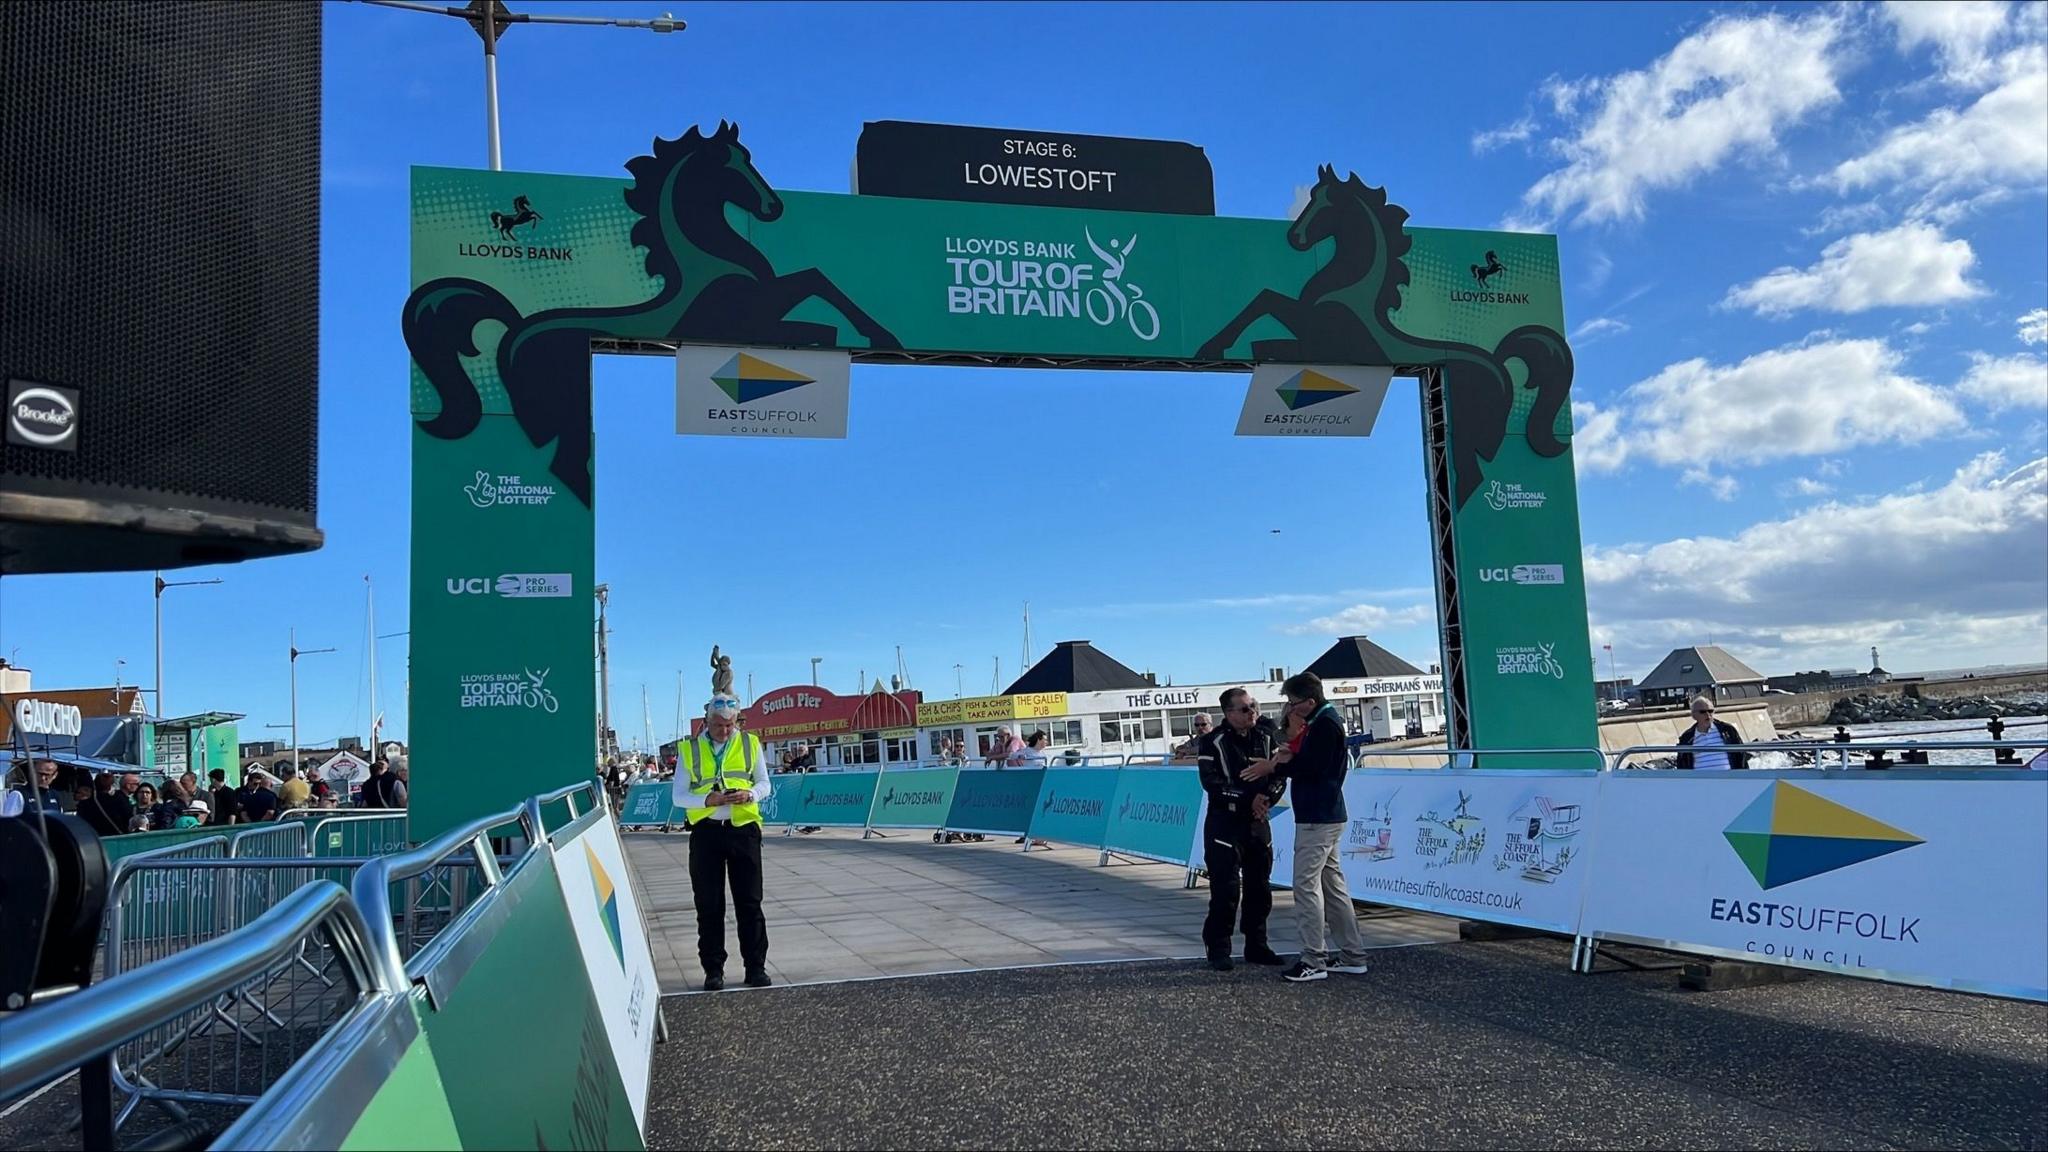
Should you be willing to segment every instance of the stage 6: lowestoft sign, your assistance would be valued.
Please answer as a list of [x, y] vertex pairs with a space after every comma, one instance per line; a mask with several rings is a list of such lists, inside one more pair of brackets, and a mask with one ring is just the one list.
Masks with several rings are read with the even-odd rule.
[[892, 121], [865, 123], [857, 149], [854, 191], [860, 195], [1109, 209], [1187, 215], [1214, 215], [1213, 171], [1200, 147], [1179, 142]]

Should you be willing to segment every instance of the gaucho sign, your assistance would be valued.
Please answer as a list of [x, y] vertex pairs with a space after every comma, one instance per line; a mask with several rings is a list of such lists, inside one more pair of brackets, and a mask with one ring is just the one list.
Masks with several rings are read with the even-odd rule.
[[1178, 142], [890, 121], [866, 122], [858, 143], [854, 189], [861, 195], [1094, 208], [1189, 215], [1214, 215], [1213, 171], [1205, 154], [1195, 145]]

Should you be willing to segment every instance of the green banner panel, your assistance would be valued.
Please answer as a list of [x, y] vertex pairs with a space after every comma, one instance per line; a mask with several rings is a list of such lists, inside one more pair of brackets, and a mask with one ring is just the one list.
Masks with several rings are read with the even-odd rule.
[[961, 769], [958, 775], [951, 808], [943, 825], [950, 830], [982, 833], [1021, 834], [1028, 829], [1045, 773], [1045, 769]]
[[1104, 846], [1112, 851], [1180, 864], [1189, 863], [1199, 835], [1202, 792], [1197, 772], [1191, 768], [1126, 768], [1120, 773], [1104, 837]]
[[[630, 787], [621, 807], [619, 822], [622, 826], [642, 826], [659, 825], [669, 820], [672, 807], [672, 785], [668, 783], [642, 783]], [[769, 803], [773, 803], [783, 795], [779, 787], [771, 795]]]
[[1098, 848], [1102, 847], [1121, 768], [1053, 768], [1046, 770], [1030, 824], [1029, 835], [1034, 838]]
[[879, 774], [871, 772], [808, 773], [801, 777], [800, 805], [793, 813], [782, 815], [783, 822], [803, 825], [853, 827], [865, 826], [874, 799]]
[[881, 828], [936, 828], [946, 825], [959, 768], [948, 767], [883, 772], [878, 783], [879, 794], [874, 803], [870, 826]]
[[340, 1152], [394, 1152], [419, 1149], [457, 1149], [462, 1145], [427, 1034], [423, 1031], [415, 1037], [341, 1143]]
[[435, 1009], [424, 1020], [445, 1085], [449, 1108], [464, 1148], [639, 1149], [643, 1146], [549, 855], [530, 854], [501, 885], [486, 895], [464, 931], [487, 934], [449, 988], [428, 980], [436, 995]]

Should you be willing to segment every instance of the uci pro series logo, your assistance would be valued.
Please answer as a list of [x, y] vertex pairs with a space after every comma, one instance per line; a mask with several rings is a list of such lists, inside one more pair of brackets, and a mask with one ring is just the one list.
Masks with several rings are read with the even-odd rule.
[[1084, 241], [1096, 260], [1082, 259], [1075, 243], [976, 237], [946, 237], [946, 261], [952, 272], [947, 288], [947, 311], [955, 314], [1084, 319], [1101, 328], [1123, 323], [1140, 340], [1151, 342], [1161, 334], [1160, 315], [1139, 285], [1126, 278], [1129, 261], [1139, 242], [1136, 234], [1102, 244], [1084, 227]]
[[1481, 583], [1513, 583], [1519, 585], [1562, 585], [1564, 581], [1563, 565], [1559, 564], [1519, 564], [1512, 567], [1498, 567], [1480, 568], [1479, 573]]
[[520, 229], [525, 227], [527, 239], [532, 239], [544, 217], [532, 205], [528, 196], [514, 196], [510, 211], [491, 210], [488, 215], [490, 228], [498, 237], [497, 243], [466, 243], [458, 245], [457, 254], [461, 256], [519, 260], [573, 261], [573, 249], [568, 247], [540, 246], [520, 243]]
[[489, 577], [465, 577], [447, 578], [445, 584], [447, 592], [452, 595], [496, 596], [506, 598], [566, 598], [572, 595], [573, 577], [568, 573], [515, 573]]

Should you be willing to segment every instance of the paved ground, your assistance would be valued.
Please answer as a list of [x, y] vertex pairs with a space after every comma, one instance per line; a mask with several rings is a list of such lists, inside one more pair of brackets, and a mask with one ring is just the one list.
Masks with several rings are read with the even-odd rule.
[[[1183, 888], [1184, 869], [1166, 864], [1117, 862], [1099, 868], [1094, 850], [1059, 848], [1024, 853], [1007, 837], [980, 843], [932, 844], [929, 833], [908, 833], [861, 842], [857, 830], [829, 830], [809, 836], [770, 836], [764, 846], [764, 911], [769, 922], [770, 974], [780, 983], [803, 983], [1059, 963], [1202, 956], [1200, 928], [1209, 892]], [[658, 978], [665, 993], [695, 989], [701, 980], [685, 833], [626, 833], [626, 849], [646, 911]], [[1455, 939], [1455, 923], [1437, 917], [1385, 911], [1362, 920], [1369, 943], [1380, 947]], [[1270, 941], [1283, 953], [1297, 947], [1290, 896], [1276, 891]], [[727, 976], [736, 983], [740, 973], [736, 929], [728, 911]]]
[[[2048, 1007], [1827, 978], [1720, 993], [1681, 993], [1671, 972], [1570, 975], [1562, 942], [1523, 941], [1382, 950], [1370, 975], [1291, 987], [1263, 969], [1216, 974], [1192, 961], [1059, 967], [677, 997], [664, 1002], [674, 1040], [657, 1048], [649, 1116], [649, 1146], [706, 1148], [1829, 1147], [2048, 1147]], [[747, 1107], [690, 1108], [681, 1102], [745, 1068]]]

